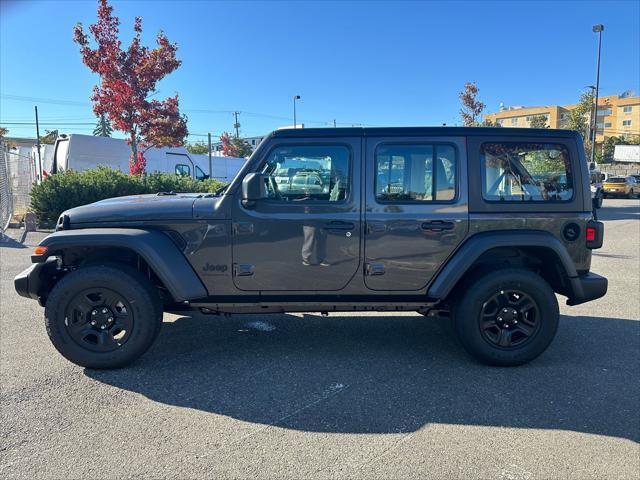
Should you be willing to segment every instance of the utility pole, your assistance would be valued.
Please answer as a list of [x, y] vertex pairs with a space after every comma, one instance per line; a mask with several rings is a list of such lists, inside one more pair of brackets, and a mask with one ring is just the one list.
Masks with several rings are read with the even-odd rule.
[[241, 113], [236, 111], [234, 112], [235, 120], [234, 126], [236, 133], [236, 138], [239, 138], [239, 132], [240, 124], [238, 121], [238, 115]]
[[[34, 106], [35, 112], [36, 131], [37, 137], [36, 146], [37, 144], [38, 165], [39, 169], [37, 177], [42, 182], [42, 165], [40, 149], [40, 139], [39, 128], [38, 111], [37, 106]], [[57, 170], [54, 163], [54, 174]]]
[[601, 44], [602, 40], [602, 33], [604, 29], [604, 25], [600, 24], [592, 26], [592, 31], [599, 34], [598, 46], [597, 63], [597, 75], [596, 79], [595, 100], [595, 113], [593, 137], [591, 149], [591, 163], [595, 163], [595, 149], [597, 130], [597, 117], [598, 105], [599, 89], [600, 67]]
[[209, 174], [209, 178], [212, 178], [212, 150], [211, 133], [208, 133], [208, 156]]
[[334, 119], [333, 122], [333, 127], [336, 128], [337, 124], [336, 123], [336, 119]]
[[296, 100], [298, 100], [301, 98], [300, 95], [297, 95], [293, 96], [293, 112], [294, 128], [297, 128], [296, 109]]

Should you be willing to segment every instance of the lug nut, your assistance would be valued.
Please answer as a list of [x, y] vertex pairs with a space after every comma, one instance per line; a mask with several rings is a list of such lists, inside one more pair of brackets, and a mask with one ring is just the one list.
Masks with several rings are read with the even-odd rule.
[[109, 317], [108, 320], [109, 322], [113, 321], [113, 317]]
[[100, 328], [104, 330], [106, 327], [105, 325], [102, 325]]
[[501, 321], [504, 320], [500, 317], [499, 316], [497, 320], [499, 321]]
[[91, 313], [92, 315], [96, 315], [97, 313], [96, 309], [95, 311], [94, 309]]
[[107, 309], [105, 308], [103, 308], [102, 311], [103, 314], [107, 313]]
[[519, 322], [516, 320], [515, 319], [513, 323], [516, 324]]
[[94, 326], [96, 325], [96, 321], [91, 321], [91, 325], [95, 325]]

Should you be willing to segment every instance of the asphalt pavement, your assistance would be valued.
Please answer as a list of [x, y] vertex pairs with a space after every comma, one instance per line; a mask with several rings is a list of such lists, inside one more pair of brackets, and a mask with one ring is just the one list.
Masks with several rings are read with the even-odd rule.
[[163, 330], [153, 347], [131, 367], [111, 372], [78, 368], [59, 355], [47, 339], [40, 306], [15, 294], [12, 277], [29, 265], [29, 254], [45, 233], [6, 232], [13, 238], [0, 244], [0, 478], [225, 478], [405, 478], [570, 479], [640, 478], [640, 201], [607, 199], [600, 215], [605, 222], [605, 246], [594, 253], [592, 270], [609, 278], [609, 294], [600, 300], [574, 307], [561, 306], [561, 325], [552, 346], [539, 359], [519, 368], [493, 368], [476, 364], [450, 336], [444, 321], [413, 314], [251, 315], [185, 317], [165, 315]]

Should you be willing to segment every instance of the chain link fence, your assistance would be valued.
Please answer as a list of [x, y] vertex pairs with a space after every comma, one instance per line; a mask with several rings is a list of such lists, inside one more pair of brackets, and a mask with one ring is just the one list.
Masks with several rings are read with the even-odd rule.
[[27, 213], [30, 203], [30, 192], [36, 177], [35, 164], [32, 157], [31, 149], [23, 147], [11, 147], [0, 141], [0, 197], [1, 201], [0, 208], [0, 227], [4, 231], [12, 220], [20, 219]]

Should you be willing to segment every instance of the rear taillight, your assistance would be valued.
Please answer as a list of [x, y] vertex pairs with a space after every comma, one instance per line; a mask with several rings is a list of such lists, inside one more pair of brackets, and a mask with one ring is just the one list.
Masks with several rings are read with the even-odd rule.
[[586, 232], [586, 244], [587, 248], [592, 249], [597, 249], [602, 247], [603, 241], [604, 229], [604, 225], [602, 222], [591, 220], [587, 223]]

